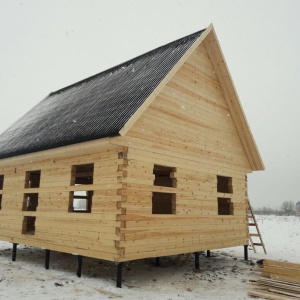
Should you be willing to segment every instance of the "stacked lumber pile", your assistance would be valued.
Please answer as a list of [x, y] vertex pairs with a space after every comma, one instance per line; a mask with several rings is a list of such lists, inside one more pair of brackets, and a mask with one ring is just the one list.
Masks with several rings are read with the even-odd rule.
[[250, 284], [254, 286], [254, 290], [248, 292], [248, 296], [257, 297], [265, 299], [283, 300], [288, 299], [300, 299], [300, 264], [293, 263], [273, 260], [262, 260], [257, 263], [260, 268], [259, 270], [261, 273], [262, 278], [255, 280], [250, 280]]

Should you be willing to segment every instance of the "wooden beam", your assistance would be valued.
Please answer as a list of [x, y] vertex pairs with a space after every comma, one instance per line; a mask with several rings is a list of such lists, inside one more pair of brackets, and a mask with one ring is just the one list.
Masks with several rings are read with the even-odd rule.
[[72, 156], [73, 155], [77, 155], [77, 156], [86, 154], [90, 154], [97, 151], [98, 152], [102, 151], [116, 148], [116, 146], [110, 143], [110, 138], [105, 138], [96, 140], [80, 143], [46, 150], [27, 154], [17, 156], [8, 158], [0, 159], [0, 167], [4, 167], [21, 164], [28, 163], [33, 164], [40, 161], [48, 159], [54, 160]]

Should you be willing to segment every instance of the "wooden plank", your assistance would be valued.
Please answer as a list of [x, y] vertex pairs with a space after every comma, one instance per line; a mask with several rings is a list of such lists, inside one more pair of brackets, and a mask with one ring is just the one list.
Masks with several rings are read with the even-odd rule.
[[284, 291], [277, 289], [272, 288], [267, 290], [270, 292], [273, 292], [274, 293], [283, 295], [288, 296], [290, 296], [296, 298], [300, 298], [300, 294], [297, 294], [289, 292]]
[[263, 261], [263, 265], [266, 266], [280, 267], [287, 268], [291, 269], [300, 270], [300, 264], [298, 263], [297, 263], [282, 261], [268, 259], [264, 259]]
[[289, 276], [278, 274], [268, 274], [268, 276], [272, 279], [274, 279], [286, 282], [300, 284], [300, 278]]
[[295, 276], [299, 278], [300, 278], [300, 269], [291, 269], [282, 267], [278, 268], [271, 267], [267, 266], [264, 266], [264, 271], [265, 273], [276, 274], [290, 276]]
[[[269, 299], [284, 299], [287, 297], [291, 299], [300, 298], [300, 285], [299, 278], [300, 264], [293, 263], [289, 262], [278, 261], [272, 260], [262, 260], [262, 263], [258, 265], [262, 266], [261, 275], [265, 277], [269, 277], [272, 279], [266, 278], [261, 278], [252, 282], [254, 286], [260, 289], [259, 292], [267, 293], [263, 297], [273, 297]], [[285, 297], [283, 298], [275, 298], [277, 297]], [[249, 292], [253, 294], [253, 291]]]
[[208, 236], [214, 235], [216, 239], [219, 237], [236, 236], [240, 234], [240, 229], [230, 229], [232, 228], [222, 230], [214, 228], [215, 229], [204, 229], [200, 231], [186, 231], [188, 230], [182, 231], [174, 231], [176, 230], [170, 231], [151, 231], [142, 233], [124, 234], [124, 241], [133, 241], [136, 247], [138, 244], [139, 240], [143, 246], [147, 243], [154, 244], [159, 244], [167, 242], [173, 240], [178, 240], [182, 238], [190, 240], [202, 238]]
[[248, 294], [250, 296], [257, 297], [265, 299], [279, 300], [283, 300], [296, 299], [293, 297], [285, 296], [281, 295], [277, 295], [269, 292], [267, 292], [263, 290], [258, 290], [254, 291], [249, 291]]
[[282, 281], [269, 279], [261, 278], [255, 282], [256, 284], [257, 285], [268, 288], [269, 290], [269, 287], [277, 288], [282, 290], [291, 291], [300, 294], [300, 288], [299, 284], [292, 284], [285, 282]]

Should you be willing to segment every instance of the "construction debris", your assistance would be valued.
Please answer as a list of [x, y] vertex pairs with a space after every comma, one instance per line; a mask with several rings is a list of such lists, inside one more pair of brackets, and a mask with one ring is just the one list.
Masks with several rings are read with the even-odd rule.
[[290, 299], [300, 299], [300, 264], [293, 263], [273, 260], [262, 260], [257, 262], [257, 264], [260, 268], [258, 270], [261, 274], [262, 278], [249, 280], [250, 284], [253, 286], [254, 290], [248, 292], [248, 296], [257, 297], [265, 299], [283, 300]]

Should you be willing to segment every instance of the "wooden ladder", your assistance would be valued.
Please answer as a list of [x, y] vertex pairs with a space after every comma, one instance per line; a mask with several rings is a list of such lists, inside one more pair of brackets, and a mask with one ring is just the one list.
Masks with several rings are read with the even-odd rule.
[[[256, 246], [262, 246], [265, 254], [267, 254], [265, 246], [260, 232], [257, 224], [256, 219], [251, 206], [250, 203], [249, 199], [247, 199], [247, 213], [249, 232], [249, 239], [252, 247], [254, 251], [255, 254], [256, 252]], [[256, 232], [253, 232], [249, 229], [254, 227], [255, 231]], [[258, 242], [256, 241], [254, 241], [254, 239], [259, 240]]]

